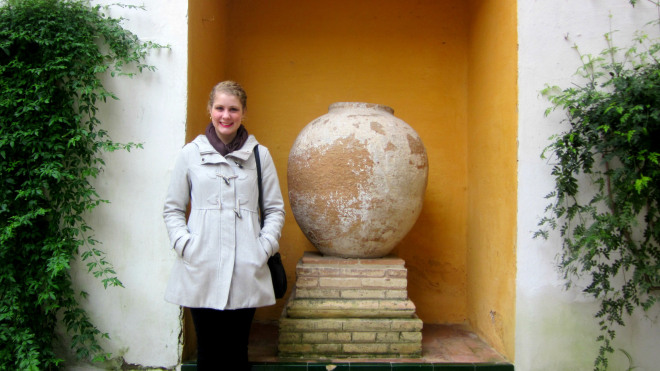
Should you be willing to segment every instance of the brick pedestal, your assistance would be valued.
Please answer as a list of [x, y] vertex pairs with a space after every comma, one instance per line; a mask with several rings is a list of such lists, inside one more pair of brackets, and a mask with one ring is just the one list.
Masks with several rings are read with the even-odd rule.
[[375, 259], [349, 259], [323, 256], [318, 253], [306, 252], [296, 267], [296, 283], [279, 323], [279, 343], [278, 348], [280, 357], [331, 358], [408, 358], [421, 356], [421, 336], [422, 322], [415, 314], [415, 305], [407, 298], [407, 272], [403, 260], [396, 257], [387, 257]]

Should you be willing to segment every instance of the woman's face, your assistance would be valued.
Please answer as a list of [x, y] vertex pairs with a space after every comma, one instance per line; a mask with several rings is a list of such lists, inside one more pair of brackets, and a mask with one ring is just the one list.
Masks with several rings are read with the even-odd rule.
[[243, 107], [239, 100], [236, 96], [223, 92], [219, 92], [215, 94], [212, 106], [209, 108], [213, 126], [217, 135], [223, 143], [228, 144], [235, 138], [238, 128], [240, 127], [243, 115]]

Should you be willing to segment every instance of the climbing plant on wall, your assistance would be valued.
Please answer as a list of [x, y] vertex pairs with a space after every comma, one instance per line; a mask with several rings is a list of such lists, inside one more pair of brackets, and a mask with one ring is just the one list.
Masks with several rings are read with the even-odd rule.
[[555, 181], [554, 191], [546, 197], [551, 200], [536, 236], [548, 237], [550, 229], [559, 231], [562, 241], [562, 252], [559, 258], [559, 267], [569, 286], [579, 278], [585, 279], [587, 283], [583, 291], [597, 300], [600, 309], [595, 314], [600, 330], [598, 338], [599, 350], [595, 360], [595, 370], [605, 370], [608, 366], [608, 358], [614, 351], [613, 343], [618, 326], [625, 326], [627, 318], [637, 310], [647, 311], [658, 303], [658, 290], [660, 286], [660, 96], [660, 42], [651, 40], [646, 34], [638, 33], [631, 48], [622, 49], [614, 45], [612, 32], [605, 35], [608, 47], [598, 55], [579, 54], [582, 64], [577, 74], [579, 81], [569, 88], [548, 87], [543, 91], [554, 105], [545, 114], [557, 108], [567, 114], [563, 123], [566, 130], [554, 136], [542, 155], [553, 164], [551, 173]]
[[122, 144], [111, 140], [97, 117], [99, 104], [115, 96], [103, 87], [102, 78], [106, 76], [132, 75], [155, 68], [144, 63], [146, 52], [161, 45], [141, 41], [121, 25], [122, 20], [104, 15], [107, 9], [81, 0], [0, 0], [0, 359], [0, 369], [44, 370], [61, 368], [63, 364], [53, 349], [57, 342], [56, 325], [60, 319], [69, 335], [72, 348], [79, 358], [101, 360], [108, 357], [98, 342], [108, 335], [95, 327], [79, 303], [88, 294], [73, 291], [69, 263], [78, 256], [87, 264], [90, 274], [101, 279], [105, 287], [122, 285], [93, 236], [83, 216], [104, 201], [89, 181], [100, 173], [104, 164], [101, 155], [103, 151], [128, 150], [140, 146], [132, 143]]

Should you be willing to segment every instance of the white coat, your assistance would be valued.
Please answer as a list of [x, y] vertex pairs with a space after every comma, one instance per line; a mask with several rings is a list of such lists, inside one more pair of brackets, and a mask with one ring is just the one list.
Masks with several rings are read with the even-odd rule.
[[[261, 163], [265, 220], [264, 227], [260, 229], [256, 164], [252, 149], [258, 142], [251, 134], [242, 147], [224, 157], [215, 150], [203, 134], [184, 147], [176, 160], [164, 207], [164, 218], [171, 244], [177, 255], [166, 290], [165, 300], [186, 307], [224, 309], [260, 307], [275, 304], [275, 299], [267, 260], [279, 250], [279, 240], [284, 222], [284, 204], [275, 167], [268, 149], [260, 145], [259, 150]], [[190, 203], [190, 213], [187, 224], [185, 214]]]

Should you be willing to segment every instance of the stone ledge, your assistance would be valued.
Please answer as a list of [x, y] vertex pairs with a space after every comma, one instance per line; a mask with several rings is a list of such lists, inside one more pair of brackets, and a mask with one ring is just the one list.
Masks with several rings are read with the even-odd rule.
[[339, 318], [391, 318], [412, 317], [415, 313], [415, 306], [413, 302], [409, 300], [390, 300], [386, 299], [382, 300], [363, 299], [343, 300], [339, 299], [335, 300], [331, 299], [300, 299], [296, 298], [287, 304], [286, 309], [288, 317], [295, 318], [322, 318], [326, 317]]
[[280, 333], [293, 332], [306, 332], [315, 331], [338, 332], [342, 331], [349, 332], [365, 331], [368, 332], [389, 331], [410, 332], [421, 332], [423, 325], [422, 321], [416, 316], [409, 318], [395, 318], [391, 319], [373, 318], [292, 318], [282, 317], [279, 322]]
[[407, 274], [407, 270], [402, 266], [363, 266], [361, 265], [348, 267], [340, 267], [332, 265], [307, 266], [300, 263], [296, 268], [296, 273], [298, 276], [319, 277], [386, 277], [405, 278]]
[[401, 318], [412, 317], [414, 311], [379, 310], [355, 309], [306, 309], [292, 308], [288, 310], [291, 317], [300, 318], [344, 318], [348, 317], [369, 318], [382, 318], [386, 317], [391, 318]]
[[376, 343], [380, 344], [401, 343], [420, 343], [422, 339], [421, 332], [400, 332], [394, 331], [384, 332], [341, 332], [282, 332], [279, 336], [279, 344], [316, 344], [339, 343], [355, 344], [364, 343]]
[[355, 299], [351, 300], [333, 299], [302, 299], [296, 298], [295, 300], [291, 301], [287, 304], [287, 309], [295, 307], [299, 308], [338, 309], [366, 309], [373, 310], [382, 309], [405, 310], [415, 310], [415, 306], [413, 302], [409, 300], [387, 299]]
[[421, 341], [419, 344], [407, 343], [393, 343], [389, 344], [373, 343], [368, 343], [354, 344], [356, 343], [343, 344], [339, 343], [335, 344], [279, 344], [279, 352], [281, 357], [309, 357], [322, 359], [327, 357], [338, 358], [336, 357], [381, 358], [401, 358], [420, 357], [422, 352]]
[[407, 278], [376, 277], [314, 277], [304, 276], [298, 275], [295, 286], [298, 288], [310, 288], [333, 289], [396, 289], [403, 290], [407, 289]]
[[389, 255], [381, 258], [345, 258], [329, 256], [325, 256], [318, 252], [310, 251], [306, 251], [300, 261], [306, 265], [340, 265], [344, 266], [359, 265], [381, 265], [404, 266], [404, 260], [393, 255]]
[[395, 299], [404, 300], [408, 299], [407, 294], [407, 290], [403, 289], [367, 289], [363, 288], [355, 289], [350, 288], [342, 289], [337, 288], [299, 287], [296, 290], [296, 298], [301, 299]]

